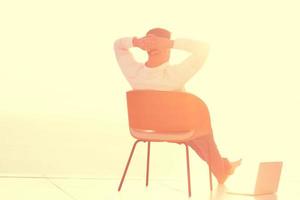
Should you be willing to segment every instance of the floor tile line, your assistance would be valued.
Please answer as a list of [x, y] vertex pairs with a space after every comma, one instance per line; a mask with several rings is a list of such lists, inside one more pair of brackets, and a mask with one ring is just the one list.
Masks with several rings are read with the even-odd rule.
[[51, 178], [47, 177], [43, 177], [43, 178], [47, 178], [45, 179], [47, 180], [54, 186], [63, 193], [67, 196], [73, 200], [79, 200], [77, 198], [65, 190], [53, 181], [52, 182]]

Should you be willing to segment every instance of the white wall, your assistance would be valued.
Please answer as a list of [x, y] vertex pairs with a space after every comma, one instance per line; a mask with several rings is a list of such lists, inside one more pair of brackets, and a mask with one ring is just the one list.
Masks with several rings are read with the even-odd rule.
[[[0, 174], [120, 177], [133, 140], [128, 133], [125, 93], [130, 87], [122, 75], [115, 60], [112, 47], [114, 40], [123, 36], [142, 36], [149, 29], [155, 27], [163, 27], [173, 31], [173, 37], [187, 37], [209, 42], [211, 46], [210, 56], [203, 68], [187, 85], [188, 90], [203, 98], [210, 108], [216, 140], [223, 155], [233, 159], [241, 157], [247, 160], [284, 160], [286, 177], [300, 178], [299, 170], [300, 164], [295, 152], [299, 151], [299, 122], [300, 102], [299, 85], [300, 63], [299, 59], [300, 31], [297, 23], [299, 17], [296, 1], [210, 1], [139, 1], [63, 1], [8, 1], [0, 3]], [[168, 175], [171, 177], [185, 175], [183, 147], [156, 144], [154, 148], [153, 159], [154, 176]], [[135, 176], [144, 176], [146, 148], [141, 145], [134, 162], [131, 174]], [[144, 60], [146, 55], [136, 50], [138, 60]], [[174, 62], [183, 57], [179, 53], [172, 56]], [[192, 160], [201, 166], [197, 156], [193, 153]]]

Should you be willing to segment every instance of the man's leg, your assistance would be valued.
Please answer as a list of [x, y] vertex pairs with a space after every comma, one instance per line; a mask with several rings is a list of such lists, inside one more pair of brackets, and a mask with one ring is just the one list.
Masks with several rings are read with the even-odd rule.
[[[225, 158], [222, 158], [218, 150], [216, 145], [212, 134], [208, 134], [210, 135], [203, 136], [192, 140], [188, 143], [201, 158], [206, 161], [211, 168], [212, 172], [220, 184], [223, 184], [229, 174], [230, 174], [231, 166], [230, 162]], [[209, 157], [209, 153], [210, 155], [210, 160]]]

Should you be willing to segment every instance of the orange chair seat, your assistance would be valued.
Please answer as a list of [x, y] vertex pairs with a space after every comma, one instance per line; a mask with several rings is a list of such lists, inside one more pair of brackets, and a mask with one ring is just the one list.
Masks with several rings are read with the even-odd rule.
[[174, 142], [176, 143], [185, 142], [190, 139], [194, 136], [195, 130], [190, 130], [179, 132], [159, 132], [152, 130], [146, 130], [130, 128], [130, 132], [133, 137], [139, 140], [153, 141], [162, 142]]

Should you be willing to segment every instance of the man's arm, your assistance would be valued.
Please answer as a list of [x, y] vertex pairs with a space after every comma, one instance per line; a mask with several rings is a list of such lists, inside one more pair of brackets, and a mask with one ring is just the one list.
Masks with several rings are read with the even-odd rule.
[[204, 63], [207, 57], [209, 48], [208, 44], [201, 42], [193, 40], [185, 39], [177, 39], [175, 40], [174, 41], [173, 48], [176, 49], [183, 50], [191, 53], [192, 54], [185, 59], [185, 60], [180, 63], [170, 66], [167, 70], [168, 73], [182, 84], [186, 83], [202, 66]]
[[137, 62], [134, 58], [132, 54], [129, 50], [129, 49], [138, 45], [138, 40], [137, 38], [127, 37], [125, 38], [121, 38], [115, 41], [114, 46], [114, 47], [116, 58], [121, 69], [126, 78], [133, 78], [140, 67], [141, 67], [142, 63]]

